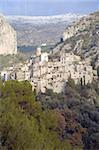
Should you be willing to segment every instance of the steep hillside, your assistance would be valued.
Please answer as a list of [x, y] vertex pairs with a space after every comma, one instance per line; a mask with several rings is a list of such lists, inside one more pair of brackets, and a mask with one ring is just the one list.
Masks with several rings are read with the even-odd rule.
[[90, 58], [92, 65], [95, 67], [99, 66], [99, 12], [97, 12], [92, 14], [91, 14], [82, 18], [78, 21], [74, 23], [66, 29], [63, 35], [63, 38], [64, 42], [58, 45], [54, 50], [54, 52], [59, 51], [65, 50], [66, 52], [71, 51], [78, 55], [81, 55], [83, 59], [84, 58]]

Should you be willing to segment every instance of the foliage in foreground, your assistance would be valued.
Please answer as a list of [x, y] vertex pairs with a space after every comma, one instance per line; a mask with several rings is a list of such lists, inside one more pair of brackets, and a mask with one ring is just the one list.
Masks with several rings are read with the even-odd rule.
[[74, 85], [74, 82], [70, 80], [66, 87], [65, 92], [60, 94], [53, 93], [50, 89], [45, 94], [39, 93], [37, 97], [35, 95], [32, 91], [31, 85], [27, 81], [23, 82], [13, 81], [8, 81], [4, 84], [0, 83], [0, 150], [58, 150], [99, 150], [99, 83], [94, 83], [90, 85], [84, 86], [78, 86]]
[[0, 149], [3, 150], [52, 150], [56, 149], [57, 150], [71, 150], [71, 146], [70, 141], [65, 138], [62, 138], [61, 132], [61, 121], [63, 121], [57, 110], [42, 110], [40, 105], [39, 102], [36, 102], [34, 97], [34, 93], [32, 93], [31, 87], [29, 83], [27, 82], [7, 81], [4, 85], [0, 84], [0, 145], [1, 145]]

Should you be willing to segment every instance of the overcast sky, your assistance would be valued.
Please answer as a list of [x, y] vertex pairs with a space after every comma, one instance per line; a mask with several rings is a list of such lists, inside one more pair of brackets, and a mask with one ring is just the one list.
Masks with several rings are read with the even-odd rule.
[[42, 15], [44, 16], [51, 15], [55, 15], [69, 13], [77, 13], [86, 14], [91, 12], [98, 11], [99, 9], [99, 0], [0, 0], [0, 12], [6, 15], [23, 15], [38, 16]]

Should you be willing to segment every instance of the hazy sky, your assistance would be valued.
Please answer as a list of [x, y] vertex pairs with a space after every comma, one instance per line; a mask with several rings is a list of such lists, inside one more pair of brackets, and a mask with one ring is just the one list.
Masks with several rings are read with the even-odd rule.
[[84, 14], [92, 12], [99, 10], [99, 0], [0, 0], [0, 12], [6, 15], [29, 15], [33, 16], [33, 15], [37, 16], [44, 15], [53, 15], [69, 13], [84, 13]]

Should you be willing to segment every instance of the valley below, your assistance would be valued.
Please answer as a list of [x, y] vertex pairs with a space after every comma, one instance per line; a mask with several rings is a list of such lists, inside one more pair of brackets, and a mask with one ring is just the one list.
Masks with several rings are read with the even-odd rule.
[[49, 45], [53, 45], [58, 42], [60, 41], [60, 39], [63, 35], [64, 29], [65, 31], [66, 26], [70, 25], [72, 22], [82, 17], [82, 15], [76, 14], [65, 14], [67, 15], [51, 16], [42, 16], [38, 17], [24, 16], [7, 16], [8, 20], [13, 27], [16, 31], [17, 32], [18, 46], [41, 46], [43, 44]]

